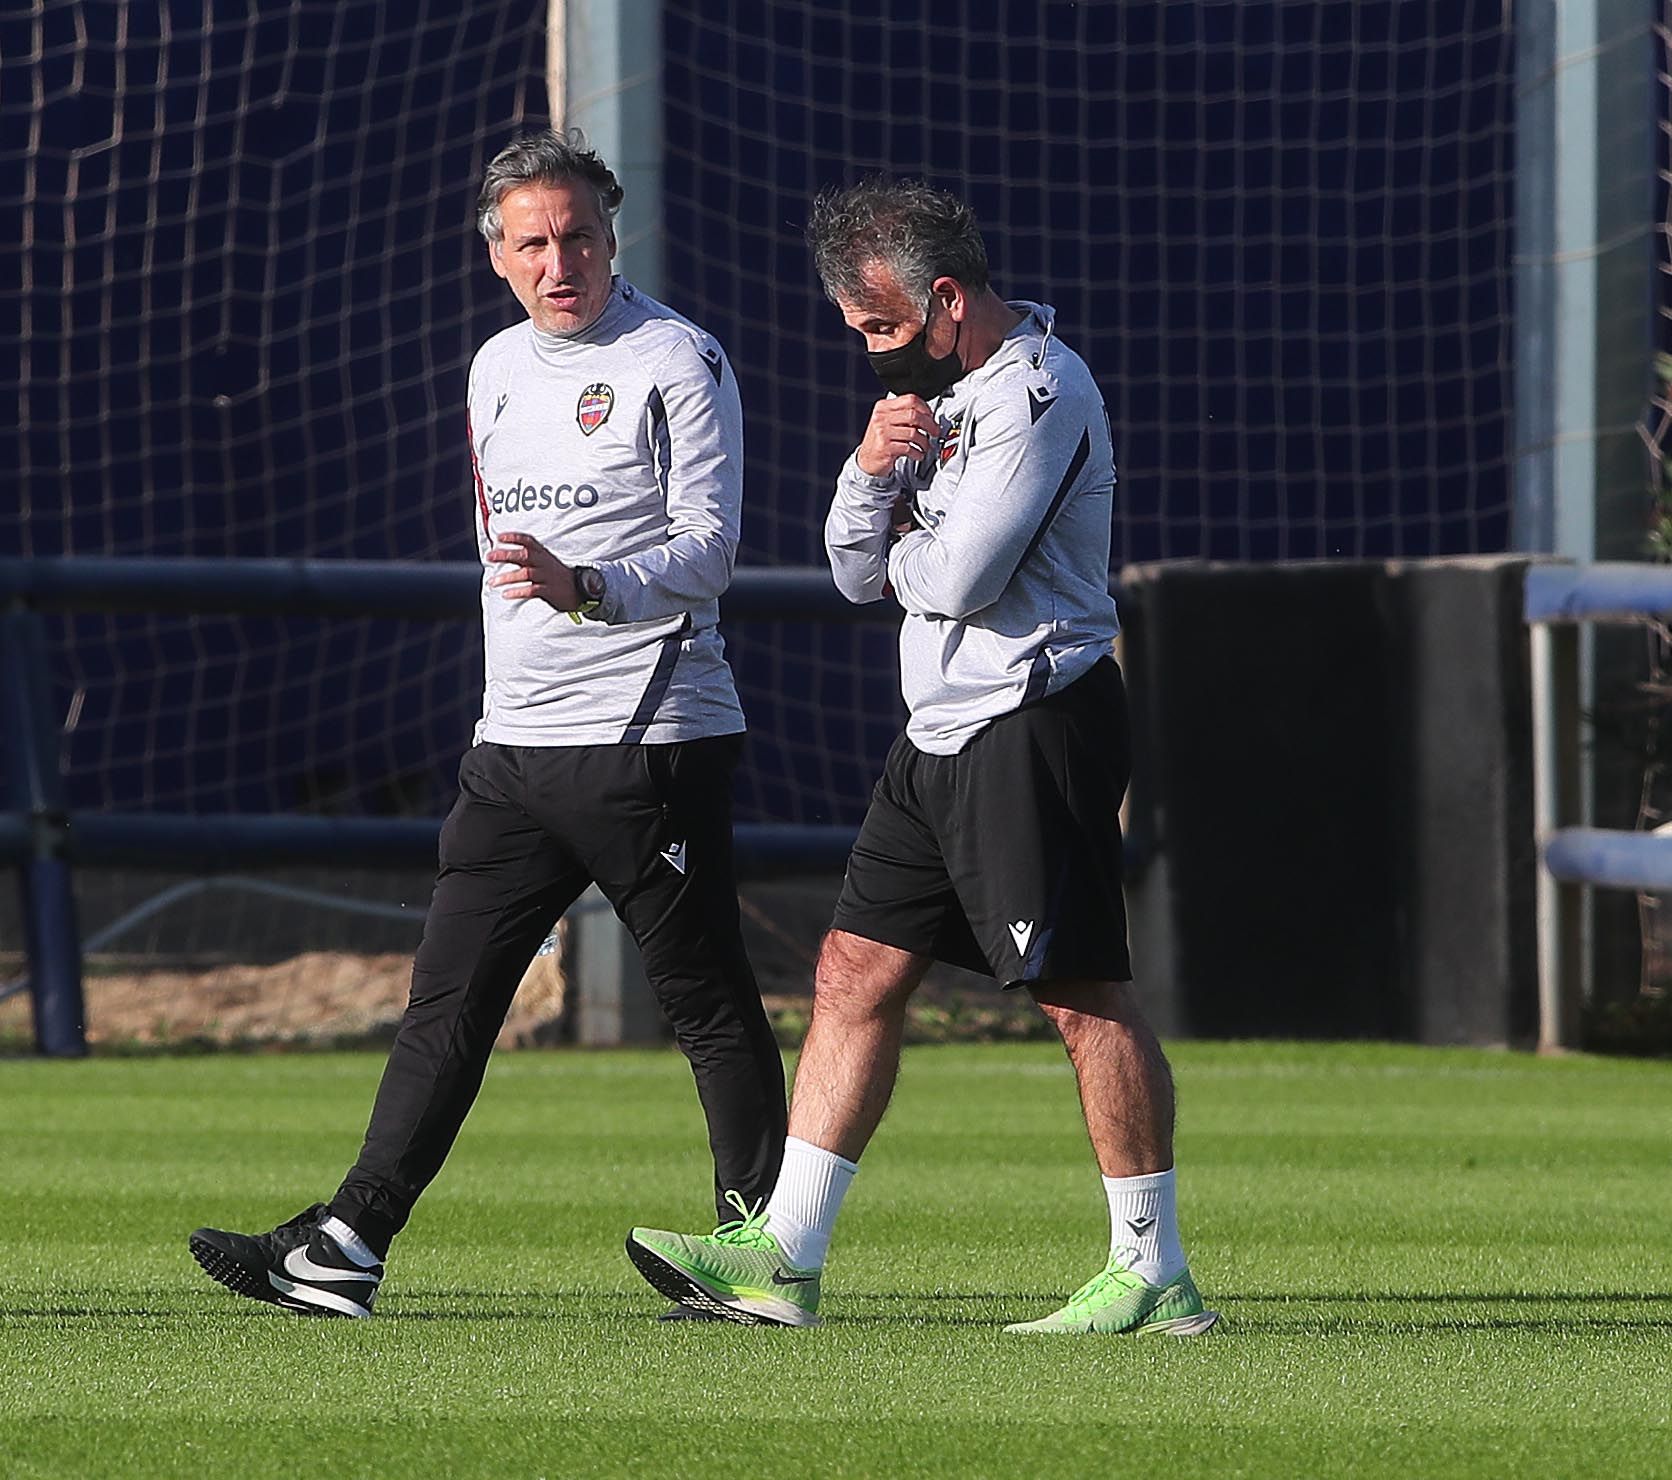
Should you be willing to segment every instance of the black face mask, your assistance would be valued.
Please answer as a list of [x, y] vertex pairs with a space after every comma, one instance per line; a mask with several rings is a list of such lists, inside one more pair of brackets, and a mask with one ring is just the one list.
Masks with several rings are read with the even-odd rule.
[[957, 324], [953, 349], [948, 355], [941, 357], [932, 356], [926, 349], [926, 323], [916, 336], [904, 345], [883, 352], [867, 352], [867, 360], [886, 390], [896, 394], [915, 394], [928, 401], [939, 396], [966, 373], [957, 353], [962, 324]]

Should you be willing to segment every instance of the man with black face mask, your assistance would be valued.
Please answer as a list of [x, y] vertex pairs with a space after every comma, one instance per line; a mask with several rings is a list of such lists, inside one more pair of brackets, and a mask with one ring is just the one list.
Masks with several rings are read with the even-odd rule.
[[808, 230], [820, 276], [889, 393], [874, 406], [862, 441], [842, 470], [824, 534], [837, 586], [855, 603], [893, 595], [904, 609], [900, 664], [910, 723], [891, 751], [854, 849], [817, 969], [813, 1018], [796, 1074], [784, 1163], [770, 1200], [707, 1238], [634, 1228], [627, 1251], [650, 1283], [669, 1295], [743, 1323], [815, 1325], [823, 1265], [839, 1205], [886, 1107], [897, 1071], [907, 1001], [934, 959], [967, 967], [1029, 991], [1060, 1033], [1073, 1063], [1111, 1214], [1108, 1262], [1054, 1314], [1006, 1328], [1018, 1332], [1200, 1334], [1215, 1324], [1188, 1272], [1177, 1226], [1172, 1149], [1173, 1093], [1169, 1065], [1132, 997], [1123, 905], [1119, 809], [1128, 779], [1130, 746], [1124, 688], [1110, 648], [1119, 626], [1107, 586], [1114, 479], [1110, 426], [1087, 366], [1056, 337], [1050, 307], [1001, 300], [989, 285], [985, 248], [969, 208], [920, 183], [875, 180], [819, 198]]

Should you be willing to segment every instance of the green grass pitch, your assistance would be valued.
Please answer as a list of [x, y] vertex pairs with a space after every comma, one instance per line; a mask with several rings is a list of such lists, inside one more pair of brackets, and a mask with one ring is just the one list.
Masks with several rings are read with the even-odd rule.
[[909, 1049], [895, 1104], [848, 1199], [826, 1283], [824, 1328], [807, 1332], [653, 1323], [661, 1304], [621, 1253], [631, 1222], [691, 1227], [708, 1222], [700, 1117], [683, 1063], [671, 1052], [502, 1056], [448, 1166], [398, 1245], [374, 1321], [301, 1321], [218, 1290], [190, 1262], [184, 1237], [195, 1224], [265, 1228], [330, 1190], [354, 1152], [382, 1063], [377, 1055], [230, 1056], [0, 1065], [0, 1476], [286, 1476], [767, 1476], [1672, 1476], [1672, 1064], [1381, 1047], [1181, 1044], [1181, 1216], [1198, 1283], [1224, 1316], [1219, 1332], [1198, 1341], [1009, 1338], [998, 1324], [1043, 1313], [1102, 1263], [1107, 1217], [1060, 1050], [1033, 1045]]

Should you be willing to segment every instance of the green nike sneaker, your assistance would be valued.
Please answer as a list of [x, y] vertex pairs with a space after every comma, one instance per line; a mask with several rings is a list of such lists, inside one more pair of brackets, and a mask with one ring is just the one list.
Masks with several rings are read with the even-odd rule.
[[736, 1323], [807, 1327], [819, 1324], [820, 1272], [794, 1269], [784, 1261], [777, 1241], [767, 1229], [763, 1203], [750, 1210], [739, 1193], [728, 1191], [725, 1198], [742, 1215], [739, 1220], [722, 1224], [709, 1237], [634, 1227], [626, 1240], [626, 1251], [638, 1270], [655, 1289], [672, 1300]]
[[1130, 1270], [1119, 1255], [1114, 1255], [1104, 1269], [1073, 1294], [1063, 1308], [1038, 1320], [1008, 1325], [1003, 1329], [1015, 1333], [1117, 1333], [1193, 1336], [1208, 1332], [1219, 1319], [1218, 1312], [1206, 1309], [1187, 1269], [1164, 1286], [1151, 1285]]

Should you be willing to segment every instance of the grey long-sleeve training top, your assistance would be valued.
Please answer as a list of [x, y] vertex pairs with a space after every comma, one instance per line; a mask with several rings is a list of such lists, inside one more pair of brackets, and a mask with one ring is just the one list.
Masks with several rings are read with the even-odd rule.
[[[739, 532], [743, 469], [741, 408], [735, 376], [715, 339], [618, 277], [602, 315], [587, 329], [570, 339], [542, 333], [527, 320], [487, 340], [472, 362], [468, 396], [479, 546], [485, 565], [482, 595], [487, 678], [476, 741], [529, 746], [670, 742], [738, 732], [746, 727], [717, 626], [719, 597], [731, 581]], [[566, 563], [597, 566], [605, 578], [605, 601], [579, 624], [540, 600], [508, 601], [486, 579], [500, 569], [484, 559], [502, 532], [528, 532]]]
[[[942, 428], [939, 442], [920, 463], [901, 459], [887, 476], [871, 477], [850, 457], [839, 475], [824, 539], [837, 586], [855, 604], [879, 600], [891, 589], [905, 610], [900, 636], [902, 690], [910, 712], [906, 735], [924, 753], [955, 755], [992, 720], [1070, 684], [1108, 652], [1119, 627], [1107, 581], [1115, 474], [1108, 419], [1096, 383], [1083, 360], [1054, 336], [1054, 309], [1029, 302], [1011, 303], [1024, 316], [989, 359], [930, 405]], [[916, 529], [893, 541], [891, 511], [900, 493], [913, 494]]]

